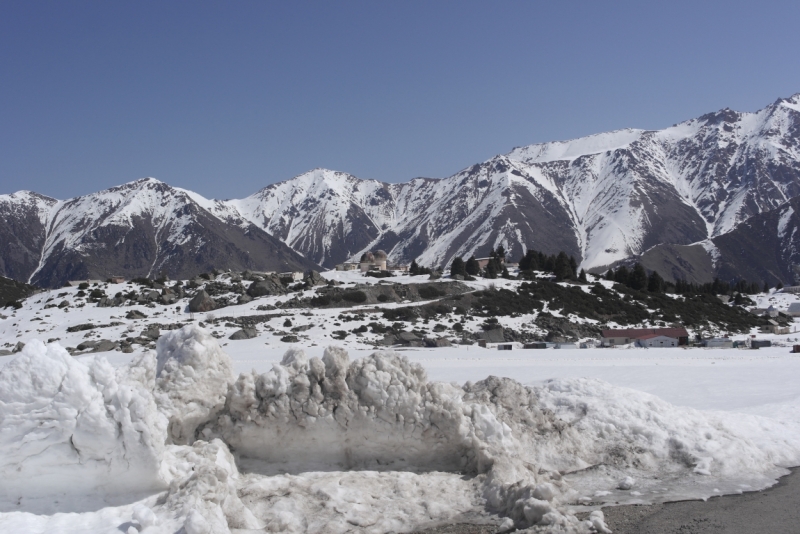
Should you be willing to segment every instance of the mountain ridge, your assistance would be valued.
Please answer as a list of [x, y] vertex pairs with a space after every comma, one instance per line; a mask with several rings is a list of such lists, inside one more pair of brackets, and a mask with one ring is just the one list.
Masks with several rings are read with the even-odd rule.
[[[0, 195], [0, 237], [11, 245], [0, 259], [0, 275], [50, 285], [63, 283], [63, 277], [100, 271], [85, 266], [105, 261], [104, 268], [150, 275], [163, 271], [178, 275], [193, 266], [196, 271], [215, 263], [224, 268], [229, 256], [237, 258], [236, 267], [328, 267], [360, 256], [364, 251], [381, 248], [388, 252], [390, 261], [445, 266], [456, 256], [482, 256], [500, 244], [515, 258], [531, 248], [551, 253], [563, 250], [579, 259], [583, 268], [597, 271], [646, 254], [658, 246], [688, 246], [730, 233], [751, 217], [776, 209], [800, 194], [800, 93], [780, 99], [758, 111], [742, 113], [727, 108], [659, 130], [622, 129], [569, 140], [522, 146], [466, 168], [447, 178], [416, 178], [400, 184], [361, 179], [347, 173], [319, 168], [265, 187], [242, 199], [214, 200], [148, 177], [92, 194], [62, 201], [29, 192]], [[123, 244], [135, 227], [138, 234], [132, 246]], [[123, 256], [121, 262], [108, 261], [108, 250]], [[214, 241], [213, 253], [204, 255], [201, 246]], [[795, 271], [789, 266], [780, 270], [784, 276]], [[238, 244], [224, 247], [225, 238]], [[256, 252], [247, 260], [250, 245]]]

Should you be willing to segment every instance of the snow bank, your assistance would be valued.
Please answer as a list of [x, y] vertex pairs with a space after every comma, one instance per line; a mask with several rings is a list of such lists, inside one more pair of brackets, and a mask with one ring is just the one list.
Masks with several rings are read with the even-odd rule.
[[[764, 487], [780, 472], [776, 465], [800, 464], [800, 430], [753, 416], [735, 416], [676, 407], [648, 394], [611, 386], [598, 380], [555, 380], [530, 388], [507, 378], [492, 377], [462, 386], [429, 381], [423, 368], [397, 353], [383, 350], [352, 363], [343, 348], [328, 347], [321, 358], [308, 358], [302, 350], [292, 349], [267, 373], [250, 372], [233, 379], [230, 360], [213, 337], [198, 327], [188, 326], [161, 336], [155, 353], [146, 353], [116, 372], [102, 358], [73, 359], [57, 345], [31, 344], [0, 372], [0, 466], [4, 480], [4, 511], [23, 510], [29, 501], [64, 502], [65, 495], [85, 504], [87, 496], [126, 496], [129, 504], [109, 514], [117, 530], [123, 517], [136, 531], [204, 533], [254, 529], [270, 532], [403, 532], [466, 518], [505, 521], [504, 528], [532, 528], [537, 532], [607, 532], [601, 513], [581, 522], [571, 511], [577, 504], [609, 501], [659, 501], [693, 492], [702, 497], [737, 481]], [[45, 531], [53, 525], [35, 515], [0, 513], [0, 526], [29, 524], [31, 531]], [[100, 515], [74, 514], [86, 524], [98, 525]], [[134, 504], [136, 492], [162, 493]]]
[[542, 405], [550, 410], [570, 428], [565, 439], [554, 440], [539, 449], [537, 463], [566, 471], [580, 471], [569, 477], [571, 483], [597, 502], [634, 502], [671, 499], [706, 498], [715, 494], [768, 487], [778, 477], [788, 473], [784, 467], [800, 465], [800, 428], [764, 418], [726, 412], [707, 412], [672, 405], [655, 396], [631, 389], [616, 387], [597, 379], [561, 379], [548, 381], [536, 390]]
[[194, 442], [196, 426], [212, 418], [224, 405], [229, 386], [233, 382], [232, 366], [229, 356], [222, 351], [216, 340], [209, 333], [194, 325], [189, 325], [158, 338], [157, 347], [157, 384], [156, 397], [161, 411], [169, 418], [169, 441], [178, 444], [185, 444]]
[[146, 374], [147, 368], [139, 368], [130, 376], [127, 368], [116, 371], [105, 359], [96, 357], [76, 360], [57, 344], [45, 345], [38, 340], [27, 344], [20, 355], [0, 370], [0, 475], [4, 482], [0, 487], [0, 505], [3, 510], [16, 509], [73, 511], [94, 508], [129, 499], [133, 495], [160, 490], [165, 487], [157, 475], [164, 443], [164, 419], [158, 412], [152, 395], [138, 378]]

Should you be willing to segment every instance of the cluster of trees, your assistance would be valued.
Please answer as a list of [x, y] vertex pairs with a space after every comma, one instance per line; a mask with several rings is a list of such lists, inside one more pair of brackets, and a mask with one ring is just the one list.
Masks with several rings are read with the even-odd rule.
[[[615, 270], [609, 268], [604, 278], [638, 291], [645, 291], [653, 293], [702, 294], [725, 295], [735, 295], [737, 299], [743, 299], [742, 295], [750, 295], [769, 291], [770, 287], [765, 283], [763, 288], [757, 283], [744, 280], [732, 282], [726, 282], [715, 278], [713, 282], [701, 284], [679, 280], [673, 283], [664, 280], [656, 271], [652, 271], [649, 275], [641, 264], [636, 263], [631, 270], [625, 266], [621, 266]], [[780, 283], [777, 288], [783, 288]]]
[[584, 282], [586, 281], [586, 273], [582, 268], [579, 273], [577, 263], [574, 257], [568, 255], [562, 251], [554, 255], [547, 255], [539, 251], [532, 250], [528, 250], [524, 256], [519, 260], [519, 268], [521, 272], [534, 271], [538, 270], [543, 271], [552, 272], [558, 280], [577, 279]]
[[496, 248], [491, 250], [488, 261], [484, 269], [481, 269], [480, 264], [474, 255], [465, 261], [462, 257], [458, 256], [454, 258], [451, 264], [450, 271], [451, 276], [459, 275], [467, 278], [474, 276], [481, 275], [486, 278], [495, 279], [499, 276], [508, 278], [509, 274], [505, 265], [506, 250], [501, 245]]
[[417, 275], [432, 274], [433, 271], [430, 268], [421, 266], [414, 259], [409, 268], [409, 275]]

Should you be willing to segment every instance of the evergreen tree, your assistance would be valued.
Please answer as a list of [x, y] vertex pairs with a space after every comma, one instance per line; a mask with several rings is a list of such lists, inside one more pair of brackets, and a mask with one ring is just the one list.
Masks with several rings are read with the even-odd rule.
[[485, 270], [485, 277], [491, 279], [496, 279], [497, 277], [498, 272], [495, 264], [493, 261], [489, 261]]
[[450, 275], [453, 276], [459, 275], [465, 277], [467, 273], [463, 259], [459, 256], [454, 258], [451, 264], [450, 271]]
[[416, 261], [417, 260], [413, 260], [409, 268], [409, 274], [414, 275], [418, 275], [420, 274], [419, 270], [419, 266]]
[[654, 293], [662, 293], [665, 288], [665, 283], [662, 277], [656, 271], [652, 271], [648, 279], [648, 291]]
[[533, 270], [536, 268], [532, 265], [536, 263], [536, 254], [533, 250], [528, 250], [525, 254], [519, 261], [519, 267], [520, 271]]
[[573, 278], [574, 272], [571, 267], [569, 259], [566, 254], [562, 250], [555, 259], [554, 263], [553, 272], [555, 275], [557, 280], [561, 280]]
[[586, 273], [584, 269], [581, 269], [579, 274], [578, 279], [581, 282], [586, 283], [587, 281], [587, 277]]
[[570, 256], [569, 261], [571, 270], [572, 270], [573, 275], [578, 272], [578, 266], [574, 256]]
[[770, 289], [770, 288], [769, 284], [765, 281], [764, 283], [763, 290], [764, 293], [768, 293]]
[[629, 272], [627, 268], [623, 265], [616, 270], [614, 274], [614, 281], [622, 285], [628, 285], [629, 279]]
[[647, 274], [644, 268], [640, 263], [636, 263], [630, 275], [628, 284], [632, 289], [640, 291], [646, 290], [648, 285], [648, 279]]
[[480, 266], [473, 254], [467, 261], [465, 265], [465, 270], [467, 274], [472, 276], [476, 276], [480, 274]]
[[609, 269], [604, 276], [605, 280], [610, 281], [614, 281], [615, 279], [615, 274], [613, 269]]

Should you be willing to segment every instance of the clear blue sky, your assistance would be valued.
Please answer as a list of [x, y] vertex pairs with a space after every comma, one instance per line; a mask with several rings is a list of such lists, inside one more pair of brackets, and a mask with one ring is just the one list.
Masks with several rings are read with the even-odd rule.
[[0, 2], [0, 194], [26, 188], [63, 199], [148, 176], [216, 198], [240, 197], [318, 166], [390, 182], [404, 181], [417, 176], [443, 177], [516, 146], [574, 137], [625, 127], [656, 129], [724, 107], [750, 112], [800, 91], [800, 2], [538, 2], [470, 1], [120, 2], [73, 1]]

